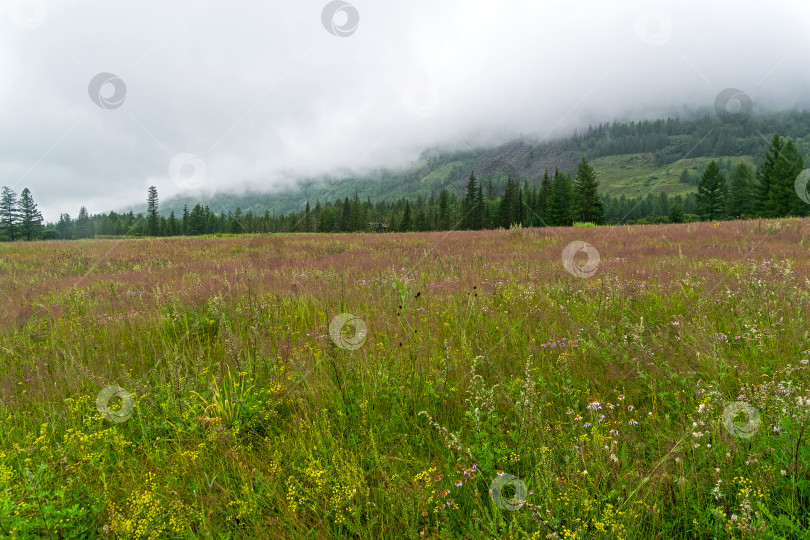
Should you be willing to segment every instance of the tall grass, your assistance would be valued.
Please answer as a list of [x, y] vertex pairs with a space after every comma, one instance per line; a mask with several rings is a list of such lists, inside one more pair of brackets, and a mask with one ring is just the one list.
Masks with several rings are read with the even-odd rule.
[[[810, 476], [808, 372], [808, 220], [387, 235], [321, 235], [39, 243], [0, 245], [0, 296], [5, 314], [0, 332], [0, 538], [224, 538], [803, 538], [810, 528]], [[564, 246], [577, 239], [597, 247], [602, 261], [596, 276], [582, 280], [567, 273], [560, 259]], [[341, 313], [355, 314], [369, 331], [352, 343], [351, 328], [330, 336], [330, 322]], [[97, 406], [98, 394], [109, 385], [123, 388], [129, 396], [111, 398], [107, 414]]]

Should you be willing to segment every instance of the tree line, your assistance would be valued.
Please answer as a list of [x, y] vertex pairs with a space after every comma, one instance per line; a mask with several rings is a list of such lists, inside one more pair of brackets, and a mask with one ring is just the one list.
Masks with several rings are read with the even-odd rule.
[[600, 196], [596, 171], [584, 157], [573, 175], [556, 170], [533, 182], [508, 179], [504, 188], [497, 193], [491, 179], [482, 182], [471, 172], [461, 197], [444, 188], [435, 196], [413, 200], [404, 197], [394, 202], [360, 200], [358, 196], [311, 206], [308, 200], [303, 210], [282, 215], [258, 214], [240, 209], [218, 214], [207, 205], [185, 206], [181, 215], [160, 216], [158, 191], [153, 185], [147, 192], [147, 213], [110, 213], [90, 216], [83, 206], [76, 219], [61, 213], [58, 223], [45, 225], [27, 187], [18, 199], [13, 191], [4, 186], [0, 200], [0, 234], [5, 240], [26, 239], [74, 239], [110, 236], [191, 236], [209, 234], [320, 232], [478, 230], [515, 227], [570, 226], [576, 223], [608, 224], [631, 223], [679, 223], [687, 221], [810, 215], [810, 205], [805, 204], [795, 192], [795, 180], [804, 168], [804, 158], [793, 140], [775, 134], [758, 170], [742, 161], [732, 168], [713, 161], [704, 169], [697, 183], [697, 192], [685, 196], [649, 193], [644, 198]]
[[743, 122], [722, 123], [707, 115], [689, 119], [670, 118], [666, 120], [645, 121], [624, 123], [617, 122], [600, 124], [572, 137], [571, 144], [590, 158], [612, 155], [639, 153], [653, 153], [659, 165], [667, 165], [687, 155], [698, 157], [753, 155], [759, 162], [764, 156], [769, 143], [759, 134], [780, 132], [796, 140], [795, 144], [805, 153], [810, 149], [810, 111], [780, 111], [752, 117]]

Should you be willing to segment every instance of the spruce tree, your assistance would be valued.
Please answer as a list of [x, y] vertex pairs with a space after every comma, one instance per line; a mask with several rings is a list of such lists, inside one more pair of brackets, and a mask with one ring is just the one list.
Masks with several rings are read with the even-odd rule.
[[774, 182], [773, 176], [775, 167], [784, 145], [778, 134], [775, 134], [758, 173], [757, 178], [758, 182], [757, 187], [758, 196], [757, 199], [758, 203], [756, 208], [759, 214], [764, 217], [776, 217], [776, 209], [771, 207], [771, 200], [770, 196], [771, 188], [771, 183]]
[[728, 217], [737, 218], [744, 216], [750, 216], [755, 211], [754, 204], [754, 200], [755, 195], [754, 190], [752, 169], [745, 162], [740, 162], [732, 171], [726, 211]]
[[75, 223], [75, 236], [80, 239], [87, 238], [92, 238], [94, 235], [94, 227], [87, 210], [83, 205], [80, 209], [78, 216]]
[[176, 236], [179, 232], [179, 224], [177, 219], [173, 210], [170, 213], [169, 218], [167, 222], [167, 236]]
[[547, 170], [545, 170], [538, 196], [537, 206], [542, 220], [546, 220], [546, 216], [548, 209], [548, 204], [551, 194], [551, 187], [552, 183]]
[[600, 197], [598, 193], [599, 183], [597, 179], [593, 168], [584, 157], [583, 157], [577, 168], [576, 178], [574, 182], [574, 195], [573, 210], [578, 221], [585, 222], [590, 222], [599, 225], [604, 224], [604, 208]]
[[151, 186], [148, 188], [147, 203], [147, 234], [150, 236], [157, 236], [159, 231], [158, 226], [158, 194], [155, 186]]
[[554, 226], [569, 226], [573, 223], [571, 210], [572, 188], [572, 182], [569, 175], [555, 170], [555, 175], [551, 185], [551, 191], [548, 202], [547, 218], [546, 219], [547, 224]]
[[499, 208], [499, 225], [507, 230], [514, 222], [514, 212], [515, 191], [513, 182], [510, 177], [507, 181], [506, 189], [500, 201]]
[[181, 228], [182, 226], [182, 234], [185, 235], [191, 234], [189, 232], [189, 212], [187, 204], [184, 204]]
[[311, 228], [311, 211], [308, 199], [304, 211], [304, 232], [310, 232]]
[[409, 201], [406, 201], [405, 207], [402, 219], [399, 225], [399, 231], [403, 232], [407, 232], [411, 230], [411, 209]]
[[464, 200], [462, 209], [463, 213], [461, 227], [464, 230], [470, 230], [474, 228], [474, 223], [477, 221], [473, 214], [478, 210], [477, 203], [477, 182], [473, 171], [471, 173], [466, 188], [466, 194]]
[[30, 241], [34, 237], [38, 235], [42, 225], [43, 218], [34, 201], [29, 188], [24, 188], [21, 194], [19, 202], [19, 213], [20, 225], [19, 227], [20, 235]]
[[62, 239], [72, 239], [74, 236], [74, 225], [73, 221], [70, 216], [66, 213], [62, 213], [56, 227]]
[[712, 161], [705, 170], [698, 185], [697, 200], [698, 213], [702, 219], [714, 220], [722, 218], [725, 214], [727, 190], [726, 183], [726, 179], [716, 161]]
[[768, 205], [773, 217], [793, 216], [806, 214], [806, 205], [798, 196], [795, 190], [795, 183], [796, 179], [804, 168], [804, 159], [792, 140], [788, 139], [784, 145], [773, 168], [769, 184], [769, 194]]
[[474, 230], [481, 230], [489, 227], [488, 226], [487, 205], [485, 200], [484, 200], [482, 184], [478, 183], [475, 205], [475, 209], [474, 213], [475, 219], [474, 226]]
[[351, 204], [348, 198], [349, 197], [345, 197], [343, 202], [340, 225], [340, 231], [345, 232], [349, 232], [352, 228], [352, 217]]
[[440, 230], [450, 230], [451, 225], [450, 220], [449, 195], [447, 189], [441, 189], [439, 197], [438, 222], [438, 226]]
[[677, 202], [670, 206], [668, 218], [671, 223], [683, 223], [684, 217], [683, 209], [681, 203]]
[[6, 186], [2, 187], [2, 195], [0, 195], [0, 230], [7, 236], [9, 240], [14, 241], [17, 236], [19, 224], [19, 214], [17, 202], [17, 196], [15, 192]]

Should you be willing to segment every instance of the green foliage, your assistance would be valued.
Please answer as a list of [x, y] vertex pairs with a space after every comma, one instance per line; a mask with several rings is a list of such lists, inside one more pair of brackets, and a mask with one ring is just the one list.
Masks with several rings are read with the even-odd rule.
[[596, 174], [594, 170], [584, 157], [583, 157], [577, 168], [577, 172], [574, 184], [574, 194], [572, 206], [572, 211], [575, 219], [584, 222], [592, 222], [600, 225], [605, 223], [604, 211], [601, 199], [598, 192], [599, 183], [596, 179]]
[[710, 220], [719, 219], [725, 216], [727, 189], [726, 179], [716, 162], [712, 161], [702, 176], [699, 184], [697, 198], [698, 212], [702, 218]]
[[548, 202], [548, 208], [546, 218], [548, 225], [557, 226], [570, 226], [573, 222], [571, 206], [572, 200], [572, 184], [570, 175], [556, 171], [551, 186], [551, 193]]

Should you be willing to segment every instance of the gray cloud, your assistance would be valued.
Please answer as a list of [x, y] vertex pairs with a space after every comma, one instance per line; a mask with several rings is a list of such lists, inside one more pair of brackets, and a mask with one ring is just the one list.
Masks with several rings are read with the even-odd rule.
[[[8, 0], [8, 15], [0, 18], [0, 182], [18, 190], [29, 187], [50, 221], [63, 211], [75, 216], [81, 203], [94, 213], [141, 202], [149, 185], [156, 184], [163, 199], [191, 187], [206, 190], [272, 189], [301, 177], [407, 164], [424, 148], [435, 145], [467, 146], [504, 140], [521, 133], [550, 138], [567, 135], [575, 128], [618, 118], [662, 115], [686, 105], [712, 108], [716, 94], [731, 86], [747, 92], [756, 107], [810, 105], [810, 77], [805, 63], [810, 49], [810, 7], [798, 0], [741, 6], [738, 2], [647, 2], [620, 0], [610, 2], [438, 0], [351, 1], [360, 18], [355, 32], [343, 38], [332, 34], [321, 24], [325, 2], [196, 1], [117, 3], [84, 0], [66, 1]], [[95, 104], [87, 92], [91, 79], [102, 72], [118, 75], [127, 87], [124, 103], [108, 110]], [[171, 182], [168, 163], [179, 153], [193, 153], [205, 162], [207, 173], [203, 184]], [[348, 22], [340, 12], [334, 21], [340, 26]]]

